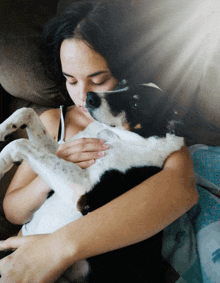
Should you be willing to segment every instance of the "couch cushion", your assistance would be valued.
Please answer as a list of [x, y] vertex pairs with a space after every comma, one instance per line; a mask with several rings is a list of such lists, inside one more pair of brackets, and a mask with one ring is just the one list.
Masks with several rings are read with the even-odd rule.
[[55, 15], [58, 1], [52, 0], [37, 0], [39, 1], [31, 0], [0, 0], [1, 11], [0, 20], [1, 18], [0, 27], [0, 83], [6, 91], [12, 95], [38, 104], [50, 106], [57, 106], [63, 102], [59, 93], [50, 90], [55, 85], [46, 77], [44, 69], [39, 59], [39, 42], [42, 30], [42, 27], [48, 19]]

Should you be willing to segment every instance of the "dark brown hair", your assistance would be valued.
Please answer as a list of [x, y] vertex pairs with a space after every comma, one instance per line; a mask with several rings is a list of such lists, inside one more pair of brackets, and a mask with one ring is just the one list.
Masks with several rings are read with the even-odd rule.
[[44, 30], [42, 48], [44, 60], [48, 74], [57, 84], [57, 86], [64, 86], [65, 79], [62, 74], [60, 58], [60, 48], [61, 44], [65, 39], [74, 38], [82, 39], [93, 49], [105, 58], [112, 74], [117, 80], [127, 79], [132, 78], [134, 73], [132, 67], [134, 63], [141, 54], [135, 47], [134, 43], [138, 41], [141, 31], [140, 25], [135, 24], [135, 20], [137, 7], [129, 0], [104, 0], [100, 1], [96, 0], [82, 0], [75, 2], [62, 14], [54, 18], [47, 23]]

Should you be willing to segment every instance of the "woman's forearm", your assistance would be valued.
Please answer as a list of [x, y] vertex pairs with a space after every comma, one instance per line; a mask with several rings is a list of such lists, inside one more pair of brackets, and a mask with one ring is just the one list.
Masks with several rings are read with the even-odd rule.
[[[68, 255], [69, 265], [79, 260], [103, 253], [141, 241], [150, 237], [163, 229], [174, 221], [196, 204], [198, 197], [195, 185], [194, 173], [190, 164], [188, 164], [190, 169], [187, 169], [187, 160], [180, 165], [184, 167], [180, 170], [175, 170], [168, 162], [166, 167], [162, 171], [126, 193], [95, 211], [55, 232], [53, 236], [60, 241], [65, 241], [66, 250], [64, 249], [66, 255]], [[176, 165], [180, 162], [174, 158], [172, 164]]]
[[4, 199], [3, 204], [5, 214], [7, 218], [11, 223], [18, 224], [22, 224], [26, 223], [31, 220], [34, 212], [43, 204], [47, 197], [50, 190], [48, 186], [40, 177], [36, 177], [32, 182], [24, 187], [18, 188], [11, 191], [7, 193]]

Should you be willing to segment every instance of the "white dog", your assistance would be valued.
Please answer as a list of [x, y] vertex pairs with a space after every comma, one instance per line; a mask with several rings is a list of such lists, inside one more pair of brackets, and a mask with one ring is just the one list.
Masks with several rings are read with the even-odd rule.
[[[143, 180], [144, 180], [161, 170], [166, 159], [171, 153], [180, 149], [184, 144], [183, 138], [167, 133], [170, 123], [166, 122], [165, 129], [161, 132], [162, 126], [158, 131], [156, 125], [150, 123], [154, 133], [147, 129], [143, 129], [143, 116], [140, 109], [135, 121], [131, 114], [133, 110], [137, 111], [137, 103], [140, 102], [142, 109], [147, 109], [150, 104], [143, 105], [140, 94], [147, 99], [153, 90], [155, 98], [162, 97], [160, 89], [151, 83], [133, 89], [125, 88], [117, 91], [104, 93], [88, 93], [87, 107], [93, 117], [110, 125], [94, 121], [82, 132], [73, 137], [72, 140], [84, 137], [95, 137], [104, 139], [109, 146], [105, 157], [97, 160], [94, 165], [86, 169], [82, 169], [76, 165], [59, 158], [55, 154], [58, 148], [58, 144], [48, 133], [35, 112], [29, 108], [21, 108], [14, 113], [0, 125], [0, 140], [4, 140], [8, 135], [20, 128], [26, 128], [29, 139], [19, 139], [12, 142], [5, 147], [0, 154], [0, 171], [2, 175], [10, 169], [15, 162], [26, 160], [35, 172], [50, 186], [54, 193], [35, 213], [32, 220], [22, 227], [22, 235], [50, 233], [94, 210], [142, 181], [138, 179], [138, 183], [132, 184], [134, 174], [144, 169]], [[68, 272], [67, 277], [70, 282], [84, 282], [90, 273], [89, 260], [84, 260], [74, 265]], [[124, 184], [123, 191], [118, 191], [114, 184], [118, 182], [118, 173], [122, 176], [120, 180]], [[111, 181], [111, 190], [105, 186]], [[136, 102], [135, 108], [131, 103], [131, 99]], [[120, 104], [119, 98], [124, 102]], [[118, 111], [120, 106], [122, 110]]]

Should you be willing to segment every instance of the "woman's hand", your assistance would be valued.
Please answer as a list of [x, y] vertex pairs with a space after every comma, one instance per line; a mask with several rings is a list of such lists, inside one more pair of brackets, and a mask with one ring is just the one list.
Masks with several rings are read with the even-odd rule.
[[61, 251], [66, 250], [61, 243], [54, 238], [52, 234], [46, 234], [44, 235], [40, 235], [21, 237], [12, 237], [6, 240], [0, 242], [0, 250], [9, 249], [16, 249], [13, 253], [6, 257], [0, 260], [0, 282], [9, 283], [16, 282], [20, 282], [24, 283], [31, 282], [47, 283], [56, 281], [69, 266], [65, 267], [66, 263], [61, 254]]
[[58, 150], [56, 154], [59, 157], [76, 164], [82, 168], [86, 168], [90, 166], [95, 163], [95, 160], [104, 156], [105, 154], [104, 150], [108, 149], [108, 145], [105, 144], [103, 140], [98, 139], [94, 138], [83, 138], [68, 142], [64, 144], [60, 145]]

